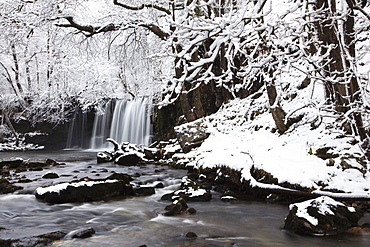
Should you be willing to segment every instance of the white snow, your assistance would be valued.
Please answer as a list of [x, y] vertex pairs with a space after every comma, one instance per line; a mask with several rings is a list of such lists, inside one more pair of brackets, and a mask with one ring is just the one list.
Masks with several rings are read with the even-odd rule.
[[[289, 128], [287, 132], [281, 135], [277, 131], [273, 131], [275, 124], [266, 104], [267, 99], [265, 94], [257, 99], [236, 99], [224, 104], [218, 112], [201, 120], [207, 127], [207, 131], [210, 135], [201, 146], [185, 154], [176, 154], [175, 158], [188, 162], [189, 166], [208, 168], [216, 168], [224, 166], [240, 171], [243, 179], [250, 182], [252, 186], [268, 188], [283, 188], [278, 185], [263, 184], [252, 177], [250, 171], [252, 166], [259, 169], [263, 169], [277, 179], [279, 184], [286, 182], [312, 189], [316, 194], [348, 197], [349, 196], [370, 197], [370, 179], [367, 167], [367, 162], [361, 164], [354, 159], [361, 157], [363, 153], [359, 144], [349, 144], [358, 137], [346, 134], [338, 128], [338, 124], [330, 112], [325, 110], [322, 104], [323, 94], [320, 85], [314, 88], [310, 86], [300, 92], [297, 97], [292, 100], [282, 100], [282, 106], [288, 115], [295, 116], [304, 113], [303, 119]], [[325, 147], [330, 147], [329, 153], [334, 153], [340, 156], [332, 159], [334, 165], [328, 165], [329, 160], [324, 160], [314, 155], [316, 150]], [[298, 83], [303, 79], [296, 72], [289, 75], [282, 76], [281, 80], [291, 84]], [[310, 123], [321, 122], [316, 129], [312, 129]], [[327, 191], [333, 189], [344, 193], [333, 193]], [[349, 165], [345, 169], [343, 166], [343, 160]]]
[[114, 183], [118, 181], [116, 180], [107, 180], [103, 181], [83, 181], [75, 183], [71, 183], [67, 182], [45, 187], [38, 187], [36, 190], [36, 194], [41, 195], [45, 194], [46, 193], [51, 193], [53, 192], [60, 193], [60, 191], [65, 190], [68, 186], [79, 187], [86, 186], [90, 187], [96, 184], [105, 183]]

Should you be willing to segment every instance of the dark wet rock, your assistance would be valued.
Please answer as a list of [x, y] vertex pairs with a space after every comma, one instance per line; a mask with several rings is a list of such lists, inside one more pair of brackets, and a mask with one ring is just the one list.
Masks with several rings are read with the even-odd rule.
[[58, 174], [53, 172], [51, 172], [44, 174], [42, 177], [42, 178], [47, 179], [54, 179], [59, 178], [59, 175]]
[[80, 238], [87, 238], [92, 237], [93, 234], [95, 234], [95, 230], [92, 228], [91, 227], [84, 229], [80, 229], [73, 231], [69, 233], [65, 236], [65, 239]]
[[18, 180], [18, 183], [28, 183], [32, 182], [32, 180], [25, 178]]
[[362, 211], [352, 207], [348, 207], [343, 204], [332, 199], [329, 197], [323, 196], [318, 198], [302, 202], [302, 203], [291, 204], [289, 213], [285, 221], [284, 229], [290, 230], [298, 234], [309, 235], [334, 235], [345, 231], [354, 226], [357, 226], [358, 221], [363, 215]]
[[149, 148], [145, 147], [143, 150], [144, 154], [144, 157], [147, 159], [151, 160], [155, 160], [159, 159], [159, 150], [155, 148]]
[[183, 198], [178, 198], [180, 199], [176, 200], [171, 204], [166, 206], [165, 209], [166, 212], [162, 215], [167, 216], [172, 216], [181, 214], [186, 213], [186, 211], [188, 208], [188, 206], [186, 202]]
[[161, 182], [157, 184], [156, 183], [155, 188], [164, 188], [164, 184]]
[[198, 237], [196, 233], [192, 232], [187, 232], [189, 233], [186, 233], [185, 237], [187, 238], [194, 239]]
[[161, 200], [170, 201], [171, 201], [174, 194], [173, 192], [171, 193], [169, 193], [162, 195]]
[[25, 165], [27, 165], [25, 166], [31, 169], [32, 168], [42, 168], [48, 166], [46, 163], [42, 162], [32, 161], [27, 162]]
[[46, 187], [41, 187], [37, 188], [35, 195], [37, 199], [50, 203], [56, 204], [60, 203], [77, 202], [99, 201], [103, 200], [107, 200], [111, 199], [115, 197], [122, 196], [133, 195], [133, 190], [131, 185], [121, 180], [109, 180], [105, 181], [85, 181], [70, 183], [64, 183], [50, 186]]
[[143, 196], [147, 196], [155, 194], [155, 190], [154, 187], [145, 186], [141, 186], [137, 188], [134, 188], [135, 195]]
[[6, 239], [8, 240], [0, 239], [0, 246], [3, 247], [12, 247], [12, 244], [14, 240], [10, 240]]
[[124, 154], [118, 157], [115, 161], [118, 165], [130, 166], [131, 165], [137, 165], [141, 160], [141, 158], [137, 155], [139, 154], [134, 153], [130, 153], [128, 154]]
[[221, 201], [226, 202], [237, 201], [238, 199], [236, 197], [230, 196], [221, 196]]
[[204, 141], [204, 140], [208, 138], [209, 134], [207, 131], [207, 127], [203, 119], [198, 119], [200, 120], [195, 121], [175, 127], [174, 129], [176, 134], [177, 139], [182, 149], [185, 153], [189, 152], [192, 148], [199, 147]]
[[370, 223], [364, 223], [360, 226], [363, 228], [369, 228], [370, 230]]
[[55, 160], [51, 159], [47, 159], [45, 163], [50, 166], [58, 165], [58, 164]]
[[112, 174], [105, 179], [108, 180], [121, 180], [125, 182], [127, 185], [130, 181], [134, 180], [127, 174], [121, 173], [114, 173]]
[[10, 168], [16, 168], [23, 164], [24, 162], [25, 161], [21, 158], [11, 158], [7, 159], [4, 159], [0, 160], [0, 168], [4, 166], [6, 166]]
[[236, 201], [238, 200], [236, 194], [234, 192], [230, 191], [226, 191], [221, 197], [221, 201], [228, 202], [232, 201]]
[[187, 208], [186, 213], [191, 214], [196, 214], [196, 212], [197, 212], [195, 208]]
[[29, 170], [25, 167], [18, 167], [17, 169], [16, 167], [15, 173], [27, 172], [25, 171]]
[[0, 180], [0, 194], [3, 194], [12, 193], [17, 190], [23, 189], [22, 187], [14, 185], [7, 180], [8, 179], [2, 178]]
[[112, 162], [114, 159], [114, 157], [112, 153], [107, 151], [102, 151], [104, 152], [98, 152], [97, 155], [97, 162], [99, 163]]
[[67, 234], [61, 231], [55, 231], [57, 232], [53, 232], [40, 235], [36, 236], [28, 237], [17, 239], [0, 239], [0, 246], [3, 247], [35, 247], [50, 246], [53, 242], [61, 239], [65, 237], [66, 235]]
[[33, 167], [29, 168], [29, 171], [42, 171], [43, 169], [43, 167]]

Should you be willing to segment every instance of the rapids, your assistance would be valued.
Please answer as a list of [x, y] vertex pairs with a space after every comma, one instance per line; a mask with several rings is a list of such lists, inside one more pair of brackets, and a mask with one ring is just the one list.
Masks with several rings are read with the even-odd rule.
[[[171, 169], [165, 166], [152, 165], [128, 167], [118, 166], [112, 163], [97, 164], [94, 152], [70, 151], [51, 152], [39, 151], [17, 153], [0, 153], [0, 158], [17, 157], [43, 161], [49, 158], [66, 164], [58, 167], [51, 167], [42, 171], [31, 171], [13, 174], [13, 182], [22, 177], [26, 177], [34, 181], [27, 183], [15, 183], [26, 188], [12, 194], [0, 195], [0, 226], [8, 230], [0, 230], [0, 239], [28, 237], [59, 230], [69, 232], [81, 228], [93, 227], [96, 232], [91, 238], [83, 239], [66, 239], [55, 242], [53, 246], [66, 246], [71, 247], [84, 246], [89, 247], [112, 246], [190, 246], [323, 246], [368, 246], [370, 236], [343, 234], [337, 236], [317, 237], [299, 236], [281, 229], [288, 212], [288, 206], [258, 202], [251, 202], [243, 201], [227, 203], [221, 201], [218, 193], [213, 192], [213, 199], [209, 202], [188, 202], [189, 207], [195, 208], [198, 212], [193, 215], [185, 215], [166, 217], [162, 215], [165, 207], [169, 202], [160, 200], [161, 196], [178, 188], [181, 178], [186, 175], [186, 171]], [[134, 197], [106, 202], [80, 203], [71, 203], [55, 205], [50, 205], [36, 200], [33, 193], [37, 187], [86, 177], [93, 178], [103, 178], [108, 176], [113, 172], [128, 173], [135, 178], [131, 183], [138, 184], [155, 185], [160, 182], [164, 183], [164, 188], [156, 189], [156, 194], [144, 197]], [[41, 179], [42, 175], [47, 172], [56, 172], [61, 176], [57, 179]], [[194, 232], [199, 236], [194, 239], [189, 239], [184, 236], [189, 232]], [[370, 220], [367, 215], [362, 221]]]

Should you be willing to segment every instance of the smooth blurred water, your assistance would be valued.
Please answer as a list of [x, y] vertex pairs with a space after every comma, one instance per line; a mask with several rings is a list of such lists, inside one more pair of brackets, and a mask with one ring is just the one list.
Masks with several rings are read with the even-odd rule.
[[[50, 158], [67, 163], [63, 166], [41, 171], [23, 173], [28, 177], [36, 180], [28, 184], [18, 184], [27, 187], [22, 191], [14, 194], [0, 195], [0, 226], [9, 229], [0, 231], [0, 238], [17, 238], [38, 235], [44, 233], [60, 230], [68, 232], [81, 228], [93, 227], [96, 231], [93, 237], [85, 239], [62, 240], [54, 243], [54, 246], [84, 246], [88, 247], [113, 246], [138, 246], [146, 244], [148, 246], [275, 246], [369, 246], [370, 236], [365, 234], [361, 235], [342, 234], [337, 236], [319, 237], [299, 236], [281, 229], [288, 212], [288, 205], [269, 204], [261, 202], [238, 202], [226, 203], [221, 201], [217, 193], [213, 193], [213, 199], [209, 202], [188, 202], [189, 206], [197, 210], [197, 214], [168, 217], [162, 215], [165, 207], [169, 202], [160, 200], [161, 195], [177, 189], [182, 176], [186, 175], [186, 171], [169, 169], [163, 166], [153, 165], [130, 167], [122, 167], [111, 163], [97, 164], [95, 160], [95, 153], [89, 152], [64, 151], [60, 152], [44, 152], [37, 151], [22, 153], [0, 153], [0, 158], [19, 156], [33, 160], [43, 160]], [[160, 181], [164, 184], [165, 188], [157, 189], [155, 195], [144, 197], [133, 197], [122, 200], [103, 202], [50, 205], [36, 200], [32, 192], [37, 186], [71, 180], [72, 176], [78, 179], [84, 177], [96, 178], [109, 176], [113, 171], [133, 174], [137, 173], [141, 175], [134, 180], [133, 184], [145, 184], [154, 185]], [[48, 180], [39, 178], [45, 173], [51, 171], [66, 175], [56, 180]], [[199, 236], [195, 239], [186, 239], [185, 234], [192, 231]], [[366, 222], [367, 216], [361, 221]]]

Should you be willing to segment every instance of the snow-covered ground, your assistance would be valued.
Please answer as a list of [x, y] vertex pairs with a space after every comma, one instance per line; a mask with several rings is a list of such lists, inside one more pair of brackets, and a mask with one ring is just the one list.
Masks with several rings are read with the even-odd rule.
[[[202, 121], [210, 135], [199, 148], [194, 149], [186, 154], [177, 154], [177, 158], [191, 166], [200, 167], [218, 167], [225, 166], [240, 171], [243, 179], [247, 180], [254, 186], [274, 188], [281, 188], [277, 185], [266, 185], [255, 180], [250, 173], [251, 167], [262, 169], [278, 179], [279, 184], [286, 182], [302, 186], [323, 195], [329, 195], [328, 190], [346, 192], [336, 194], [343, 197], [349, 196], [370, 197], [370, 179], [366, 161], [356, 162], [364, 155], [359, 144], [353, 144], [358, 141], [355, 136], [346, 134], [339, 127], [341, 123], [330, 113], [330, 109], [321, 105], [323, 92], [319, 90], [321, 86], [311, 84], [293, 99], [282, 100], [282, 105], [288, 116], [296, 116], [304, 114], [302, 119], [297, 123], [293, 124], [286, 133], [280, 134], [274, 130], [275, 126], [272, 116], [269, 111], [265, 94], [256, 99], [249, 98], [243, 99], [236, 99], [222, 106], [217, 113], [196, 121]], [[330, 159], [321, 159], [315, 155], [317, 149], [330, 147], [329, 152], [337, 156]], [[186, 124], [179, 128], [187, 128]], [[313, 124], [317, 128], [312, 128]]]

